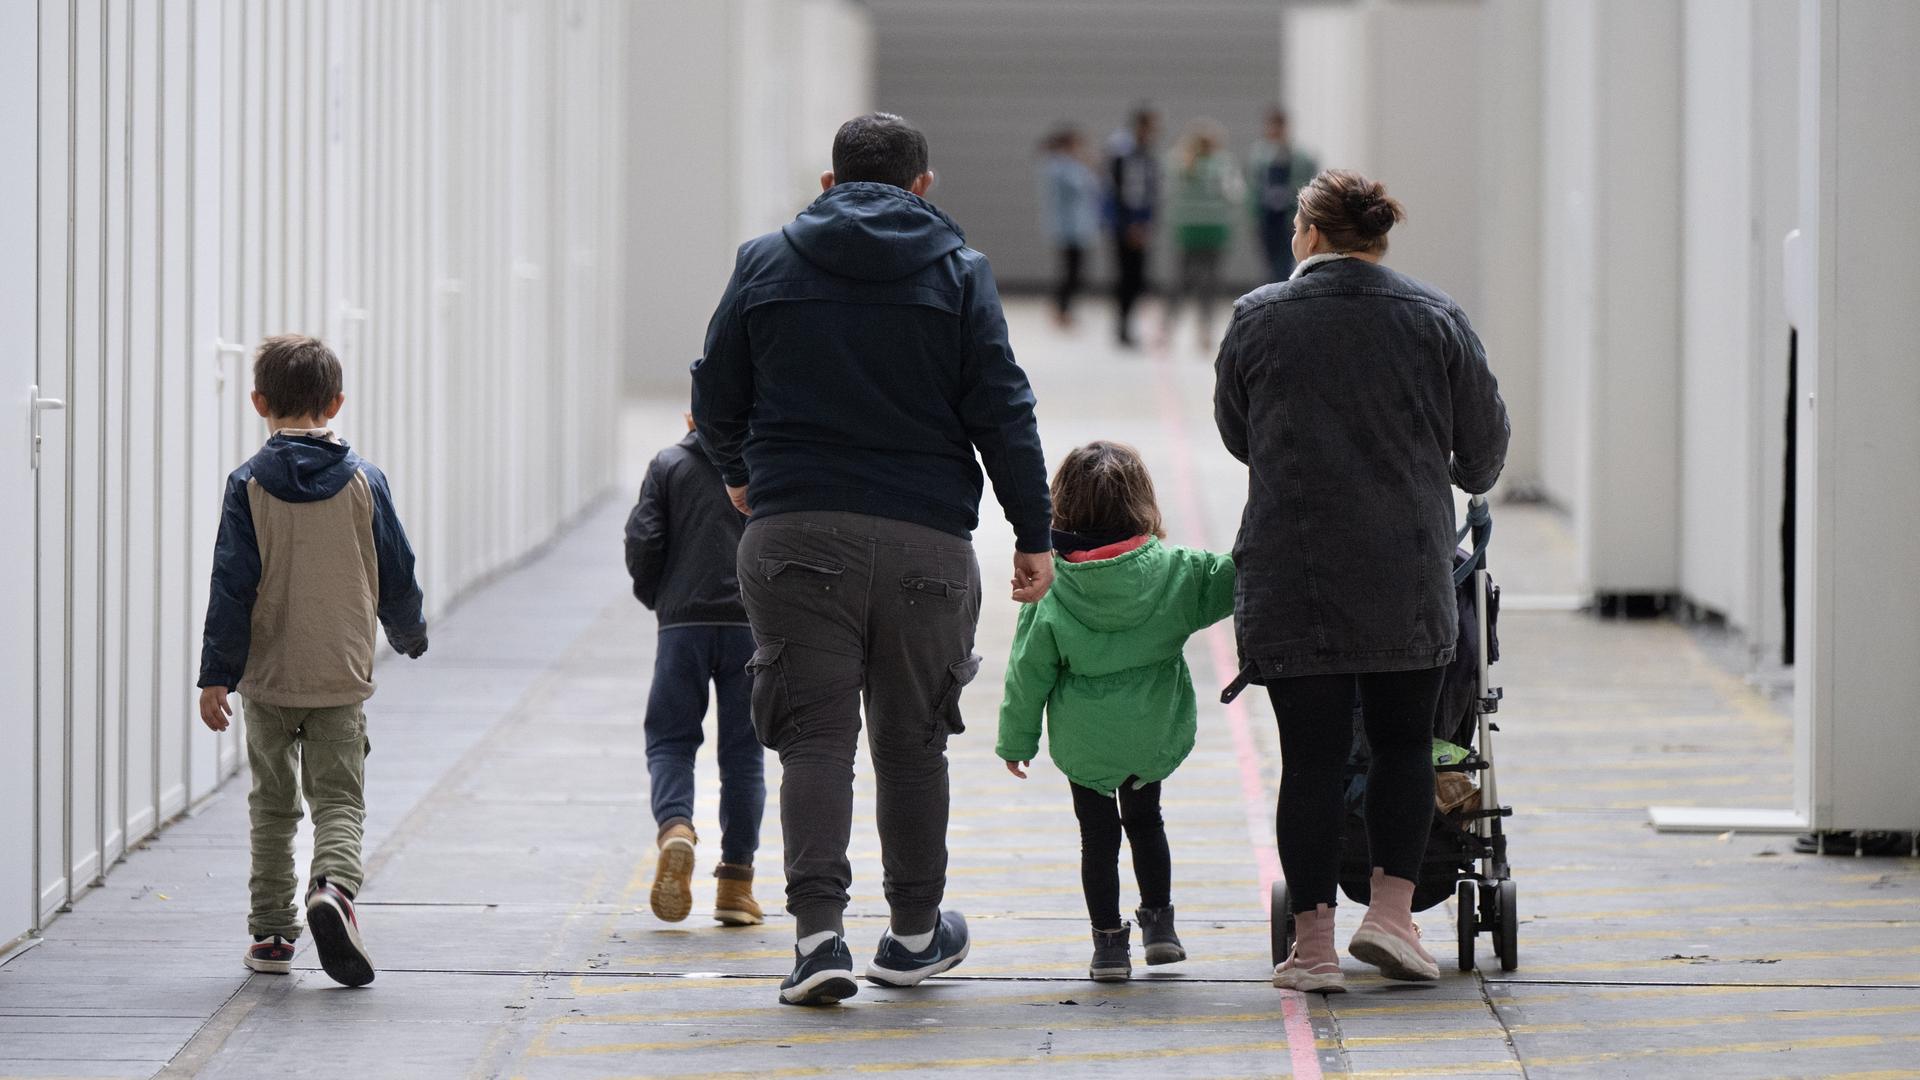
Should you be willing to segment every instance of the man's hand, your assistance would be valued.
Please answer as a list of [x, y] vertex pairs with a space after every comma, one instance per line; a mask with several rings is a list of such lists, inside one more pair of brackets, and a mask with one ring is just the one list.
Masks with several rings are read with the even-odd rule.
[[735, 508], [744, 516], [751, 516], [751, 511], [747, 501], [747, 494], [748, 490], [746, 486], [737, 487], [728, 485], [726, 490]]
[[210, 686], [202, 689], [199, 705], [200, 716], [206, 726], [212, 731], [219, 732], [227, 730], [230, 725], [229, 718], [232, 712], [228, 699], [228, 688], [221, 686]]
[[1014, 776], [1023, 780], [1027, 778], [1027, 773], [1023, 767], [1031, 765], [1031, 761], [1005, 761], [1004, 763], [1008, 771]]
[[1051, 552], [1039, 553], [1015, 552], [1014, 559], [1014, 572], [1012, 582], [1012, 599], [1020, 603], [1036, 603], [1046, 595], [1054, 579], [1053, 557]]

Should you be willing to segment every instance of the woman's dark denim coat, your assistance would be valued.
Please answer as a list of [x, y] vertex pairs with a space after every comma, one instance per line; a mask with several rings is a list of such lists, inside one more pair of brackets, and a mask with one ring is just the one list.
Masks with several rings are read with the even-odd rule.
[[1238, 570], [1236, 628], [1244, 673], [1257, 681], [1316, 674], [1412, 670], [1440, 666], [1452, 658], [1458, 626], [1451, 573], [1455, 536], [1453, 484], [1475, 494], [1490, 489], [1503, 467], [1509, 436], [1508, 417], [1480, 342], [1460, 307], [1439, 291], [1380, 264], [1349, 257], [1319, 264], [1292, 280], [1262, 287], [1239, 300], [1216, 364], [1216, 422], [1227, 449], [1249, 466], [1249, 493], [1234, 551]]

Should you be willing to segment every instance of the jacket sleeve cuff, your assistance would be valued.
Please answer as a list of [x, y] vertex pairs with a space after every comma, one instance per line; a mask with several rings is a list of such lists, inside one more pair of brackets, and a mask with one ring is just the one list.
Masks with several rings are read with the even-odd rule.
[[222, 687], [227, 689], [231, 692], [237, 689], [238, 678], [221, 673], [203, 673], [196, 685], [200, 688]]
[[743, 466], [734, 465], [721, 469], [723, 480], [727, 486], [736, 488], [748, 486], [749, 474]]
[[1030, 554], [1044, 554], [1053, 551], [1051, 521], [1036, 526], [1030, 525], [1022, 526], [1016, 529], [1016, 547], [1019, 552]]

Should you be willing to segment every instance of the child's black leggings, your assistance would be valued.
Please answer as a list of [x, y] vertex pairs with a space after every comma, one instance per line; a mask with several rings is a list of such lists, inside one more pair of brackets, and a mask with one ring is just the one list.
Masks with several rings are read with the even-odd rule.
[[1357, 689], [1371, 755], [1364, 807], [1370, 863], [1397, 878], [1417, 881], [1434, 813], [1433, 722], [1445, 668], [1412, 671], [1295, 677], [1273, 680], [1268, 686], [1278, 722], [1282, 754], [1282, 775], [1277, 814], [1278, 848], [1292, 906], [1296, 912], [1335, 902], [1348, 781], [1346, 767], [1353, 744], [1352, 713]]
[[1070, 782], [1082, 843], [1081, 877], [1090, 920], [1095, 929], [1116, 929], [1120, 927], [1118, 858], [1123, 830], [1130, 848], [1142, 907], [1159, 908], [1170, 905], [1170, 855], [1160, 808], [1161, 783], [1155, 782], [1135, 788], [1131, 777], [1113, 797]]

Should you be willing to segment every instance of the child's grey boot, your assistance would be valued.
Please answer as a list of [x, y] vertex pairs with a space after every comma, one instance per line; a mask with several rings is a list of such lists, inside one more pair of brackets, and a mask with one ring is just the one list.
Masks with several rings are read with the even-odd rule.
[[1173, 905], [1160, 908], [1140, 908], [1135, 911], [1142, 933], [1147, 965], [1152, 966], [1176, 963], [1186, 960], [1187, 954], [1175, 930]]
[[1124, 923], [1118, 930], [1092, 930], [1094, 951], [1089, 970], [1090, 978], [1095, 981], [1128, 981], [1131, 975], [1130, 950], [1130, 927]]

